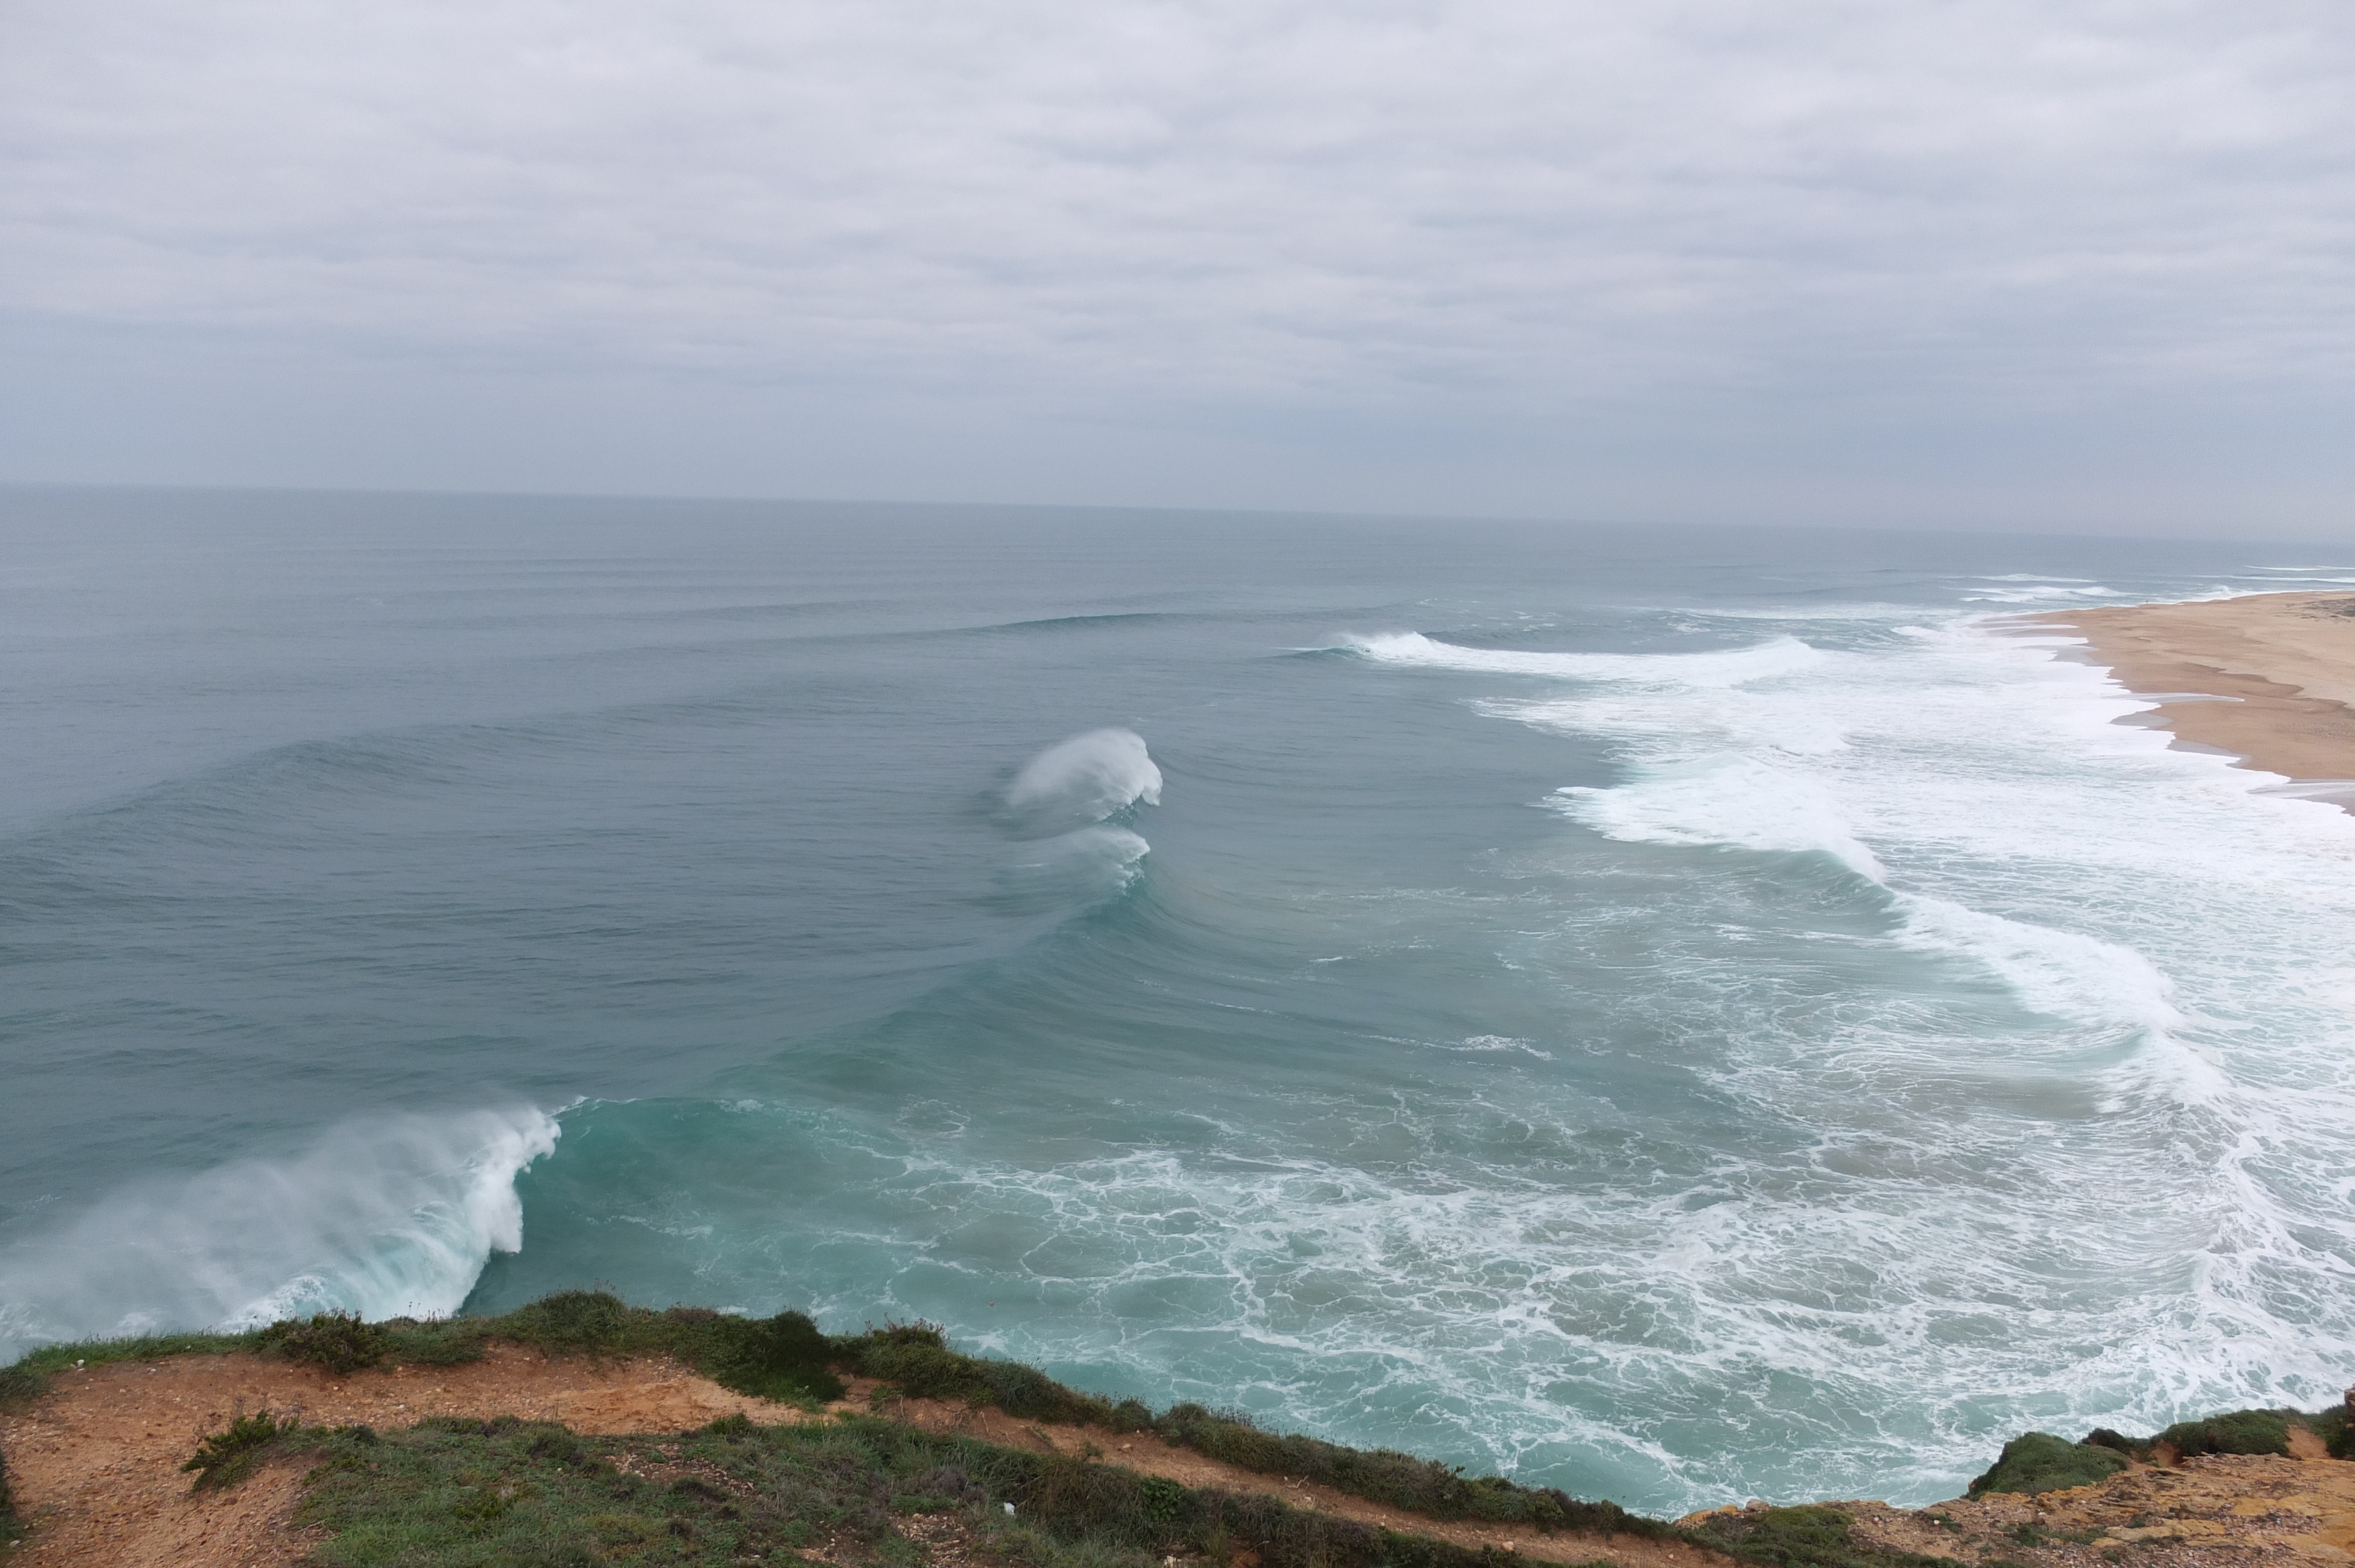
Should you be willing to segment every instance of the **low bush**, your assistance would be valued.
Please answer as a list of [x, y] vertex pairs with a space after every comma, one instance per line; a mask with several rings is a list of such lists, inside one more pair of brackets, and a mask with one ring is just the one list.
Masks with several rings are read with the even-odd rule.
[[2007, 1442], [1994, 1466], [1971, 1482], [1966, 1495], [1974, 1500], [1990, 1493], [2037, 1494], [2099, 1482], [2128, 1466], [2129, 1458], [2115, 1447], [2093, 1442], [2073, 1443], [2050, 1434], [2031, 1432]]
[[1851, 1517], [1841, 1510], [1821, 1505], [1748, 1510], [1716, 1516], [1692, 1533], [1695, 1539], [1735, 1556], [1784, 1568], [1961, 1568], [1951, 1560], [1885, 1550], [1854, 1540]]
[[1257, 1473], [1295, 1476], [1359, 1497], [1443, 1520], [1474, 1519], [1500, 1523], [1528, 1523], [1540, 1530], [1572, 1529], [1646, 1535], [1667, 1533], [1662, 1522], [1625, 1512], [1616, 1503], [1582, 1501], [1554, 1489], [1526, 1488], [1496, 1477], [1466, 1478], [1460, 1468], [1396, 1451], [1354, 1449], [1300, 1436], [1278, 1436], [1263, 1432], [1236, 1413], [1213, 1414], [1199, 1404], [1179, 1404], [1157, 1420], [1154, 1427], [1166, 1440]]
[[2303, 1419], [2297, 1412], [2284, 1410], [2243, 1410], [2172, 1425], [2153, 1440], [2171, 1446], [2181, 1457], [2214, 1454], [2287, 1456], [2290, 1419]]
[[338, 1377], [384, 1362], [392, 1346], [392, 1336], [383, 1328], [367, 1323], [353, 1312], [335, 1311], [317, 1314], [306, 1319], [283, 1319], [272, 1324], [259, 1334], [259, 1344], [266, 1351], [295, 1361], [315, 1365]]
[[976, 1406], [994, 1404], [1014, 1417], [1063, 1423], [1113, 1424], [1114, 1409], [1107, 1400], [1077, 1393], [1028, 1365], [1007, 1361], [966, 1356], [949, 1348], [939, 1326], [922, 1323], [896, 1324], [831, 1340], [832, 1352], [841, 1362], [862, 1375], [879, 1379], [908, 1397], [960, 1400]]
[[181, 1467], [182, 1470], [197, 1473], [197, 1490], [217, 1489], [235, 1485], [257, 1468], [261, 1457], [279, 1440], [296, 1430], [293, 1420], [282, 1423], [266, 1411], [237, 1417], [224, 1431], [205, 1437], [193, 1457]]

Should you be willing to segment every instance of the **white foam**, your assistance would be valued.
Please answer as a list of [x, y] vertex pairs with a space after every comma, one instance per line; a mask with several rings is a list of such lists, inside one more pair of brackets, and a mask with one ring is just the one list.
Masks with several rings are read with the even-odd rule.
[[1442, 668], [1471, 672], [1548, 676], [1573, 680], [1707, 688], [1735, 686], [1804, 672], [1822, 662], [1821, 652], [1793, 636], [1782, 636], [1742, 649], [1680, 654], [1599, 654], [1465, 648], [1411, 632], [1362, 639], [1349, 645], [1363, 656], [1385, 663]]
[[533, 1108], [348, 1123], [324, 1135], [306, 1151], [284, 1161], [241, 1160], [175, 1182], [145, 1182], [115, 1192], [73, 1221], [0, 1253], [0, 1361], [38, 1342], [215, 1327], [250, 1328], [282, 1317], [342, 1308], [373, 1319], [454, 1312], [492, 1253], [522, 1247], [522, 1212], [514, 1180], [535, 1160], [552, 1152], [559, 1133], [554, 1118]]
[[1078, 734], [1043, 750], [1026, 764], [1005, 789], [1005, 802], [1009, 810], [1035, 832], [1060, 832], [1084, 822], [1099, 821], [1135, 804], [1158, 805], [1164, 779], [1141, 736], [1126, 728], [1106, 727]]
[[1962, 955], [1999, 978], [2027, 1008], [2060, 1019], [2102, 1027], [2118, 1025], [2156, 1034], [2173, 1030], [2185, 1022], [2174, 1004], [2174, 984], [2140, 953], [2113, 941], [1970, 908], [1945, 898], [1901, 895], [1904, 921], [1894, 939], [1902, 946]]
[[1117, 892], [1133, 882], [1151, 846], [1142, 836], [1124, 829], [1101, 825], [1025, 844], [1021, 856], [1007, 868], [1007, 892], [1047, 896]]
[[1721, 756], [1641, 766], [1636, 781], [1614, 788], [1571, 787], [1557, 792], [1554, 800], [1561, 810], [1608, 836], [1625, 842], [1722, 845], [1763, 852], [1825, 853], [1862, 876], [1879, 881], [1883, 872], [1875, 855], [1857, 838], [1826, 781], [1750, 756]]
[[[1843, 912], [1806, 946], [1809, 906], [1722, 891], [1751, 885], [1740, 862], [1657, 862], [1649, 886], [1752, 918], [1711, 928], [1631, 908], [1598, 932], [1599, 951], [1625, 952], [1633, 932], [1670, 942], [1680, 1025], [1726, 1041], [1712, 1083], [1769, 1124], [1814, 1129], [1811, 1167], [1734, 1164], [1653, 1202], [1640, 1187], [1582, 1198], [1571, 1248], [1560, 1206], [1500, 1192], [1444, 1222], [1426, 1207], [1417, 1224], [1496, 1255], [1495, 1235], [1540, 1236], [1514, 1255], [1529, 1302], [1496, 1352], [1596, 1365], [1600, 1387], [1724, 1387], [1763, 1366], [1878, 1389], [1860, 1404], [1930, 1411], [1932, 1431], [1890, 1446], [1921, 1456], [1913, 1482], [1881, 1458], [1852, 1479], [1926, 1499], [1985, 1462], [1984, 1411], [2011, 1424], [2153, 1425], [2200, 1408], [2327, 1398], [2345, 1378], [2330, 1350], [2355, 1329], [2355, 1220], [2348, 1213], [2355, 1132], [2355, 819], [2222, 758], [2174, 750], [2166, 733], [2114, 722], [2148, 708], [2097, 668], [2052, 656], [2074, 638], [2021, 639], [1892, 609], [1885, 642], [1827, 651], [1760, 681], [1684, 682], [1665, 656], [1487, 656], [1389, 639], [1369, 655], [1485, 674], [1641, 683], [1641, 692], [1470, 693], [1481, 711], [1604, 747], [1620, 777], [1560, 790], [1547, 803], [1614, 842], [1822, 857], [1857, 878]], [[2024, 577], [1987, 588], [2025, 600], [2110, 597], [2103, 585]], [[1447, 1331], [1470, 1337], [1516, 1308], [1499, 1293]], [[1366, 1236], [1368, 1280], [1413, 1261]], [[1568, 1300], [1592, 1302], [1597, 1329], [1560, 1336]], [[1501, 1384], [1487, 1419], [1513, 1425]], [[1652, 1326], [1621, 1338], [1636, 1302]], [[1875, 949], [1931, 968], [1869, 963]], [[1793, 1002], [1822, 991], [1820, 1016]]]

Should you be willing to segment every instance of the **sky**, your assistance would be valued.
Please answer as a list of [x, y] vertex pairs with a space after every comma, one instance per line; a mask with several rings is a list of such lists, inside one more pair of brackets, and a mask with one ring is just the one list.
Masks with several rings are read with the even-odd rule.
[[2345, 0], [7, 0], [0, 7], [0, 482], [295, 485], [1286, 508], [1631, 520], [1877, 524], [2355, 537], [2355, 8]]

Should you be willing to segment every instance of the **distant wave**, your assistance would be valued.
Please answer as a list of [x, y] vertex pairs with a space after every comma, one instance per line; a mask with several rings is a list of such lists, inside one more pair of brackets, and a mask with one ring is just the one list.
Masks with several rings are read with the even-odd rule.
[[177, 1182], [149, 1181], [121, 1190], [69, 1223], [0, 1252], [0, 1362], [40, 1342], [214, 1327], [245, 1329], [292, 1315], [346, 1308], [371, 1318], [451, 1313], [460, 1306], [493, 1251], [519, 1251], [523, 1227], [516, 1176], [555, 1149], [559, 1127], [546, 1112], [528, 1108], [350, 1123], [331, 1130], [300, 1156], [283, 1161], [240, 1160]]
[[2158, 1041], [2184, 1022], [2173, 1003], [2173, 984], [2141, 954], [2114, 942], [1967, 907], [1950, 899], [1891, 888], [1881, 862], [1861, 841], [1829, 785], [1819, 778], [1751, 757], [1734, 755], [1639, 768], [1636, 779], [1612, 789], [1573, 787], [1556, 792], [1554, 804], [1606, 836], [1626, 842], [1721, 846], [1764, 853], [1820, 853], [1885, 890], [1902, 923], [1892, 939], [1902, 948], [1962, 957], [1997, 978], [2030, 1010], [2075, 1023], [2127, 1030]]
[[1354, 651], [1379, 662], [1443, 668], [1476, 673], [1524, 674], [1591, 681], [1721, 688], [1798, 673], [1818, 666], [1825, 657], [1819, 651], [1796, 638], [1784, 635], [1750, 647], [1716, 652], [1674, 654], [1610, 654], [1476, 649], [1434, 641], [1418, 632], [1367, 638], [1348, 645]]

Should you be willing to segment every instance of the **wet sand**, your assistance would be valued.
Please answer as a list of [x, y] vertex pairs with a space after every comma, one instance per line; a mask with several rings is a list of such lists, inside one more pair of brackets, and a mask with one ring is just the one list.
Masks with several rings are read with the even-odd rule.
[[2092, 652], [2129, 691], [2157, 698], [2156, 715], [2182, 744], [2230, 754], [2246, 768], [2277, 774], [2311, 787], [2301, 791], [2355, 809], [2355, 596], [2340, 591], [2264, 594], [2222, 600], [2094, 608], [2019, 618], [2023, 626], [2067, 628], [2083, 636]]

